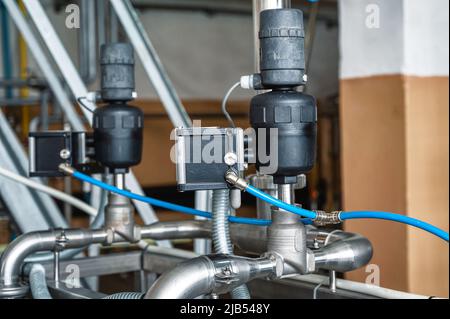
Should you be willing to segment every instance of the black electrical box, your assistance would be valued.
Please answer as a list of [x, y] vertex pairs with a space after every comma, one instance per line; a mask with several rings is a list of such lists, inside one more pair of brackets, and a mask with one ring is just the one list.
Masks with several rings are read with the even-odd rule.
[[64, 173], [60, 172], [58, 168], [60, 164], [65, 163], [75, 167], [86, 163], [86, 132], [56, 131], [47, 131], [45, 132], [33, 132], [29, 134], [29, 176], [52, 177], [64, 176]]
[[179, 191], [207, 190], [214, 189], [223, 189], [228, 187], [224, 177], [226, 172], [231, 169], [241, 175], [246, 165], [244, 161], [244, 137], [243, 130], [239, 128], [194, 127], [192, 128], [180, 128], [176, 129], [176, 134], [175, 157], [177, 172], [177, 185]]

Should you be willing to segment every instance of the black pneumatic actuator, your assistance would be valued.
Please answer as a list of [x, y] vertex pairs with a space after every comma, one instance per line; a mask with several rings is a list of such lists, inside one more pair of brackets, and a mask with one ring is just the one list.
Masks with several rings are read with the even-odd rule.
[[[269, 154], [270, 161], [257, 157], [257, 168], [261, 173], [274, 175], [274, 182], [278, 184], [296, 183], [298, 175], [310, 171], [314, 165], [316, 153], [317, 115], [315, 99], [311, 96], [290, 90], [276, 90], [257, 95], [251, 99], [250, 120], [252, 127], [256, 129], [259, 148], [261, 141], [265, 141], [265, 153]], [[273, 166], [277, 169], [272, 170]]]
[[[275, 184], [297, 183], [297, 175], [306, 173], [312, 169], [316, 158], [317, 120], [316, 100], [312, 96], [296, 91], [297, 87], [305, 84], [305, 63], [303, 17], [302, 11], [295, 9], [273, 9], [260, 12], [260, 29], [259, 33], [260, 45], [260, 77], [263, 88], [273, 90], [267, 93], [259, 94], [252, 98], [250, 108], [250, 123], [256, 132], [258, 141], [257, 148], [261, 148], [261, 143], [265, 143], [265, 154], [261, 155], [261, 150], [257, 149], [257, 168], [261, 173], [273, 175]], [[266, 154], [270, 154], [270, 162], [267, 161]]]
[[136, 165], [141, 161], [143, 136], [143, 113], [139, 108], [128, 105], [127, 102], [133, 99], [134, 89], [134, 62], [133, 49], [131, 45], [126, 43], [113, 43], [111, 44], [103, 45], [101, 49], [101, 92], [102, 100], [107, 104], [95, 110], [93, 119], [94, 137], [95, 157], [96, 161], [107, 167], [114, 173], [120, 173], [128, 171], [129, 167]]

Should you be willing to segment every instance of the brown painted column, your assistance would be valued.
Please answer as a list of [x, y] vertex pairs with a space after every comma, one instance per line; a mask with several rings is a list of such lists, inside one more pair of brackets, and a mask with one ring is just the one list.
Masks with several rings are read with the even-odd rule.
[[[340, 106], [341, 121], [343, 202], [345, 210], [379, 210], [403, 214], [424, 220], [448, 231], [449, 217], [449, 151], [448, 34], [448, 1], [434, 0], [424, 3], [417, 0], [340, 0], [341, 59]], [[380, 268], [380, 286], [429, 295], [448, 296], [449, 278], [449, 248], [447, 243], [425, 232], [395, 222], [372, 220], [346, 221], [344, 229], [367, 235], [374, 245], [375, 253], [372, 262]], [[348, 279], [366, 281], [369, 274], [364, 268], [346, 275]]]

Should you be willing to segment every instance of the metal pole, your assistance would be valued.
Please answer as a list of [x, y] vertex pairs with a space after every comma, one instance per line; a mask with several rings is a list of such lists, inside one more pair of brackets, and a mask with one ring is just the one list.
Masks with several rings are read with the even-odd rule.
[[41, 91], [41, 95], [40, 97], [41, 101], [40, 106], [40, 126], [41, 130], [45, 131], [48, 130], [49, 122], [49, 110], [48, 112], [49, 106], [49, 101], [51, 92], [47, 89]]
[[259, 71], [259, 50], [260, 50], [258, 33], [259, 33], [260, 16], [260, 12], [264, 10], [272, 9], [289, 8], [291, 7], [291, 0], [253, 0], [253, 12], [254, 34], [254, 50], [255, 72], [258, 73]]
[[114, 174], [114, 183], [117, 188], [121, 189], [125, 189], [125, 175], [120, 173], [116, 174]]
[[81, 0], [81, 24], [82, 26], [79, 33], [79, 57], [80, 73], [86, 84], [90, 84], [96, 80], [97, 53], [96, 46], [97, 46], [95, 21], [96, 17], [96, 5], [95, 1], [89, 0]]
[[[136, 11], [129, 0], [110, 0], [110, 3], [113, 7], [120, 21], [143, 65], [149, 79], [156, 91], [174, 127], [188, 127], [192, 126], [191, 120], [180, 100], [149, 38], [143, 26], [140, 21]], [[206, 209], [211, 206], [211, 197], [204, 195], [207, 193], [200, 193], [196, 192], [195, 199], [195, 206], [199, 209]], [[195, 246], [197, 252], [209, 251], [210, 243], [205, 240], [197, 240]]]
[[[73, 94], [76, 98], [87, 96], [88, 91], [79, 74], [68, 53], [62, 44], [43, 8], [40, 1], [30, 0], [24, 0], [23, 2], [27, 10], [28, 14], [34, 23], [44, 42], [62, 74], [66, 82]], [[88, 110], [82, 107], [81, 109], [84, 115], [91, 125], [93, 114]], [[96, 108], [96, 105], [87, 100], [83, 102], [87, 107], [92, 110]], [[3, 0], [9, 2], [10, 0]]]
[[111, 4], [108, 6], [109, 16], [109, 30], [108, 43], [114, 43], [119, 41], [119, 23], [118, 18]]
[[279, 184], [278, 187], [278, 199], [279, 199], [286, 203], [290, 204], [294, 204], [295, 202], [294, 193], [294, 189], [293, 184]]
[[332, 293], [335, 293], [337, 290], [337, 282], [336, 271], [331, 270], [329, 273], [329, 288]]
[[50, 62], [47, 58], [40, 44], [36, 38], [17, 4], [15, 0], [1, 0], [4, 4], [26, 42], [33, 56], [45, 77], [49, 86], [51, 89], [58, 103], [64, 111], [73, 129], [75, 130], [84, 131], [84, 125], [75, 111], [72, 103], [66, 94], [65, 91]]
[[60, 253], [58, 249], [58, 248], [54, 250], [54, 279], [55, 283], [59, 284], [60, 272], [60, 261], [59, 263], [60, 257]]
[[97, 47], [97, 51], [100, 52], [100, 46], [106, 43], [106, 5], [105, 0], [98, 0], [94, 2], [96, 3], [97, 20], [97, 36], [98, 40]]

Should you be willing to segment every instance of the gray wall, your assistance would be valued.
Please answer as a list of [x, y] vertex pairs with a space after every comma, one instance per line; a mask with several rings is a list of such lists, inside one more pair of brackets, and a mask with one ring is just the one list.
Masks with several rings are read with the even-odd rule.
[[[239, 79], [240, 75], [253, 72], [253, 55], [252, 20], [250, 16], [245, 15], [217, 14], [211, 15], [201, 12], [152, 10], [141, 13], [142, 21], [165, 67], [179, 94], [182, 98], [205, 99], [221, 99], [228, 87]], [[309, 92], [320, 97], [338, 92], [338, 35], [337, 28], [327, 28], [322, 22], [317, 27], [317, 33], [309, 77]], [[77, 30], [67, 29], [64, 24], [65, 18], [65, 12], [56, 14], [52, 9], [48, 9], [48, 13], [58, 33], [72, 58], [77, 62]], [[139, 62], [136, 69], [136, 79], [138, 95], [144, 98], [156, 98], [156, 94], [150, 84]], [[241, 99], [251, 96], [251, 92], [236, 90], [234, 98]], [[15, 33], [12, 33], [13, 56], [16, 61], [17, 53], [17, 45], [15, 41]], [[39, 74], [39, 70], [31, 58], [30, 67], [33, 73]]]

